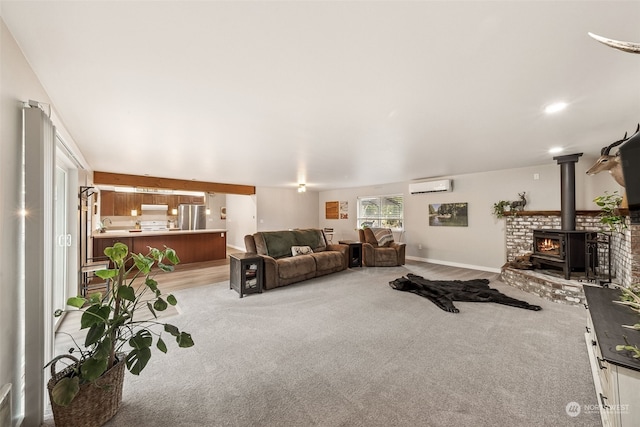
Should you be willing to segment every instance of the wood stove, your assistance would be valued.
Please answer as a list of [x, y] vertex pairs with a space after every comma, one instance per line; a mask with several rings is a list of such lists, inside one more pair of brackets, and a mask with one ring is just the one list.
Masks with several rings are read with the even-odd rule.
[[587, 261], [591, 262], [593, 257], [586, 254], [589, 250], [587, 243], [587, 236], [593, 232], [575, 230], [575, 219], [576, 215], [575, 200], [575, 164], [583, 153], [578, 153], [569, 155], [553, 157], [561, 167], [561, 230], [544, 229], [534, 230], [533, 235], [533, 253], [530, 258], [532, 262], [538, 269], [542, 264], [562, 268], [566, 280], [570, 279], [572, 271], [587, 272]]
[[560, 230], [541, 229], [533, 231], [533, 253], [531, 257], [533, 263], [539, 265], [547, 265], [562, 268], [565, 279], [569, 280], [572, 271], [579, 271], [584, 272], [587, 265], [586, 246], [587, 236], [593, 232], [581, 231], [570, 231]]

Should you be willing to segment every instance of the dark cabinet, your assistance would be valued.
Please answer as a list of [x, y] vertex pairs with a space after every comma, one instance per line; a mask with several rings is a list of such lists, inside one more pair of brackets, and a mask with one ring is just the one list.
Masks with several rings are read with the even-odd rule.
[[239, 294], [241, 299], [245, 294], [258, 293], [262, 293], [264, 269], [263, 259], [258, 254], [244, 253], [236, 253], [230, 255], [230, 289], [235, 289]]
[[362, 267], [362, 256], [363, 258], [362, 249], [362, 243], [360, 242], [348, 240], [339, 241], [340, 244], [345, 244], [349, 246], [348, 255], [349, 255], [348, 268], [357, 267]]

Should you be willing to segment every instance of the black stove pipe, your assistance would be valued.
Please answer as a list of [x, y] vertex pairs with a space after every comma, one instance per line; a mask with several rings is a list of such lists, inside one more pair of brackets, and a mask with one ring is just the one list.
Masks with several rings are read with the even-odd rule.
[[578, 153], [569, 155], [557, 156], [553, 158], [561, 167], [561, 231], [575, 231], [576, 223], [575, 183], [575, 165], [583, 153]]

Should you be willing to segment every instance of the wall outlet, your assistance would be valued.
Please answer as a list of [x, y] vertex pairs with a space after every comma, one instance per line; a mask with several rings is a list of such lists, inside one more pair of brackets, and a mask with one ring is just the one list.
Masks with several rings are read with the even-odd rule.
[[418, 244], [418, 249], [421, 250], [423, 249], [422, 244]]

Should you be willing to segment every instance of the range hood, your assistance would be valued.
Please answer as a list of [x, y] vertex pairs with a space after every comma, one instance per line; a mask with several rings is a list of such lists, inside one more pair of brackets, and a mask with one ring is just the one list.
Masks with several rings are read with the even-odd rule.
[[141, 210], [144, 211], [167, 211], [168, 209], [168, 205], [164, 204], [142, 204], [141, 206]]

